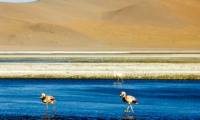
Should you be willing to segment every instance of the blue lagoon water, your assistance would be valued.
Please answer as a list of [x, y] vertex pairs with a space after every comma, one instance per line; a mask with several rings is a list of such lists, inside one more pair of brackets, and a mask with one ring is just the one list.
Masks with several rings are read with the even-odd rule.
[[[43, 91], [46, 95], [53, 95], [56, 99], [55, 104], [57, 108], [57, 112], [58, 116], [52, 118], [55, 119], [71, 119], [69, 120], [78, 119], [115, 119], [117, 120], [122, 118], [124, 113], [122, 112], [127, 108], [127, 104], [123, 102], [119, 96], [121, 91], [125, 91], [129, 95], [135, 96], [139, 103], [138, 105], [132, 105], [134, 109], [136, 119], [140, 120], [140, 119], [144, 120], [149, 119], [153, 120], [162, 119], [200, 119], [200, 81], [186, 80], [169, 80], [126, 80], [124, 84], [120, 85], [116, 85], [112, 84], [117, 80], [79, 80], [57, 79], [0, 79], [0, 119], [43, 119], [46, 113], [45, 114], [46, 105], [42, 103], [39, 97]], [[49, 115], [53, 117], [53, 106], [49, 104]]]

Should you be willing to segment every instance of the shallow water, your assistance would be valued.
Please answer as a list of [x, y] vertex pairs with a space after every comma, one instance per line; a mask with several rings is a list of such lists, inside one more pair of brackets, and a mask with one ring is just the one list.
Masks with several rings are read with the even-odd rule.
[[[132, 105], [134, 109], [136, 119], [183, 119], [200, 119], [200, 103], [200, 81], [184, 80], [179, 81], [177, 80], [170, 81], [160, 80], [126, 80], [123, 85], [114, 85], [115, 80], [76, 80], [54, 79], [0, 79], [0, 119], [42, 119], [45, 115], [45, 104], [42, 103], [39, 97], [42, 92], [46, 93], [48, 95], [53, 95], [56, 99], [55, 103], [57, 108], [57, 112], [58, 116], [52, 118], [55, 119], [102, 119], [121, 119], [123, 116], [123, 112], [128, 105], [124, 104], [118, 94], [122, 91], [126, 91], [127, 94], [135, 96], [139, 103], [138, 105]], [[49, 115], [53, 117], [53, 106], [49, 104]]]

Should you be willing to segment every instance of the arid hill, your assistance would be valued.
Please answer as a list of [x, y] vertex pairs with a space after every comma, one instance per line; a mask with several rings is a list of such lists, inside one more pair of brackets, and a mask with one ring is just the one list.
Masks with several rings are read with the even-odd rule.
[[0, 2], [0, 50], [59, 50], [74, 51], [89, 50], [98, 51], [115, 50], [119, 51], [128, 50], [130, 51], [135, 50], [200, 50], [200, 0], [38, 0], [40, 1], [27, 3], [10, 3]]

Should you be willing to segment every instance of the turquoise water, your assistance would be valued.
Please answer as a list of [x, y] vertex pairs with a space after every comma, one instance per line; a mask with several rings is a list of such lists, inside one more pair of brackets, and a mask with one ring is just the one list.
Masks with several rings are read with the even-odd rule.
[[[82, 80], [48, 79], [0, 79], [0, 119], [42, 119], [45, 115], [45, 104], [42, 103], [39, 97], [42, 92], [48, 95], [53, 95], [56, 99], [55, 105], [57, 106], [57, 112], [58, 116], [52, 118], [55, 119], [121, 119], [124, 115], [123, 111], [127, 108], [127, 104], [123, 102], [119, 96], [121, 91], [125, 91], [127, 94], [135, 96], [139, 103], [138, 105], [132, 105], [134, 109], [135, 114], [134, 115], [136, 119], [156, 119], [154, 120], [161, 119], [200, 119], [200, 113], [199, 115], [200, 107], [200, 81], [186, 80], [173, 80], [169, 81], [161, 80], [127, 80], [124, 84], [120, 85], [116, 85], [112, 84], [117, 80]], [[49, 104], [49, 115], [53, 117], [53, 106]]]

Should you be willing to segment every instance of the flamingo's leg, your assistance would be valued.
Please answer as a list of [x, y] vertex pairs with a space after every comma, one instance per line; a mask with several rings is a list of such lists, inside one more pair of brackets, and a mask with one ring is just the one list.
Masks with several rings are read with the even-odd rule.
[[126, 110], [123, 111], [126, 112], [124, 113], [129, 112], [129, 104]]
[[48, 117], [48, 104], [46, 104], [46, 114]]
[[132, 106], [130, 104], [130, 107], [133, 114], [134, 112]]
[[53, 103], [54, 109], [54, 115], [58, 115], [56, 113], [56, 107]]
[[118, 76], [118, 81], [116, 82], [119, 82], [119, 78]]
[[125, 82], [123, 80], [123, 76], [122, 78], [121, 76], [122, 82]]

